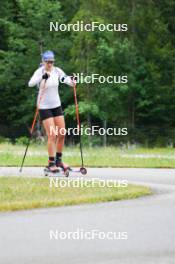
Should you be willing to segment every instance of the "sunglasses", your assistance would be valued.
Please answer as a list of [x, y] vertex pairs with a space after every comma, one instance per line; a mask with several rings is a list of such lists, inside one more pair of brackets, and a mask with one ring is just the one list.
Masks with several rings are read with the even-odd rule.
[[53, 61], [44, 61], [48, 64], [53, 64], [55, 62]]

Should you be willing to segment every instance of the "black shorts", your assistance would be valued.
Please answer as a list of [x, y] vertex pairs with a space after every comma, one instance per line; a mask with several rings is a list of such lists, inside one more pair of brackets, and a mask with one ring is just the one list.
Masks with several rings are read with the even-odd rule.
[[39, 114], [41, 122], [42, 121], [49, 118], [58, 116], [62, 116], [63, 115], [63, 111], [61, 106], [51, 109], [39, 109]]

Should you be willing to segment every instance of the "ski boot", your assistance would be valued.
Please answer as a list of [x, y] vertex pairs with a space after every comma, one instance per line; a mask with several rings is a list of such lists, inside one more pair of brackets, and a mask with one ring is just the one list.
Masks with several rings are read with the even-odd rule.
[[48, 167], [47, 165], [44, 170], [44, 175], [47, 176], [52, 176], [50, 177], [54, 176], [57, 176], [58, 173], [60, 173], [60, 171], [56, 165], [55, 166], [55, 162], [49, 161]]

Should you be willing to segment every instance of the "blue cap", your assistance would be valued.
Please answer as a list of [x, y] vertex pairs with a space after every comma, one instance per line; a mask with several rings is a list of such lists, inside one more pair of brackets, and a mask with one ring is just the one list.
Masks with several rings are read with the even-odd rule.
[[50, 61], [48, 60], [54, 61], [55, 60], [54, 56], [55, 58], [53, 51], [48, 51], [50, 50], [46, 51], [45, 51], [42, 56], [42, 59], [45, 61]]

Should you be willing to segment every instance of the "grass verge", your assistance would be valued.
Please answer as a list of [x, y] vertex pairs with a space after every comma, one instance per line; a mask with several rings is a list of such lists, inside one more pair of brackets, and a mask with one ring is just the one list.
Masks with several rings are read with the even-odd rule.
[[[175, 168], [175, 148], [157, 148], [149, 149], [143, 148], [123, 149], [115, 147], [95, 147], [91, 148], [84, 148], [84, 158], [86, 166], [95, 167], [126, 167], [135, 168], [133, 167], [142, 168]], [[0, 153], [1, 157], [0, 162], [0, 166], [19, 166], [21, 162], [25, 150], [25, 146], [21, 146], [9, 144], [0, 144]], [[47, 153], [46, 146], [42, 145], [30, 145], [25, 162], [24, 166], [45, 166], [47, 163]], [[73, 166], [78, 166], [80, 163], [80, 153], [78, 147], [70, 147], [64, 149], [64, 162]]]
[[85, 203], [96, 203], [101, 202], [114, 201], [124, 199], [132, 199], [151, 194], [151, 191], [149, 187], [132, 185], [128, 185], [127, 187], [99, 187], [99, 183], [93, 187], [88, 188], [84, 186], [75, 188], [76, 187], [64, 187], [66, 188], [54, 187], [50, 188], [49, 185], [50, 182], [48, 178], [46, 179], [25, 178], [11, 177], [0, 177], [0, 211], [11, 211], [28, 209], [54, 207], [70, 205], [75, 205]]

